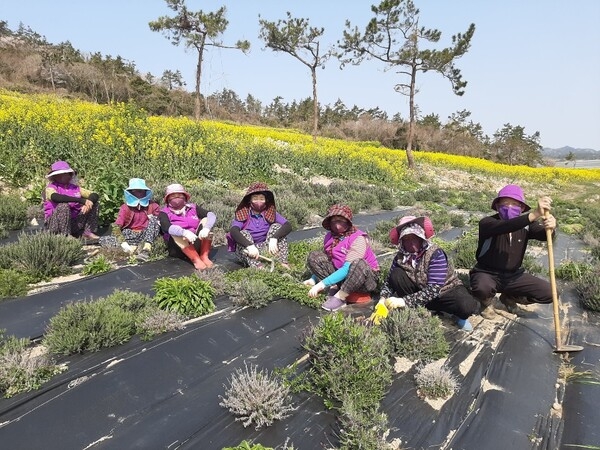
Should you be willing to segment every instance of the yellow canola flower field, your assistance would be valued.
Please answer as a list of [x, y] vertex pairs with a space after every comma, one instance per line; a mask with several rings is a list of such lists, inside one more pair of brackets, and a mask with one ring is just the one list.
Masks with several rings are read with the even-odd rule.
[[[311, 136], [294, 130], [231, 124], [213, 121], [196, 121], [182, 117], [152, 117], [134, 106], [121, 103], [102, 105], [48, 95], [26, 95], [0, 90], [0, 178], [16, 185], [24, 185], [45, 175], [50, 164], [57, 159], [66, 160], [84, 176], [100, 169], [111, 169], [124, 177], [141, 176], [151, 180], [190, 180], [204, 177], [223, 180], [242, 185], [257, 179], [271, 179], [275, 174], [276, 166], [284, 167], [303, 175], [317, 175], [377, 183], [400, 183], [406, 176], [406, 151], [387, 149], [374, 142], [351, 142], [337, 139], [319, 138], [315, 143]], [[432, 152], [413, 152], [416, 164], [427, 164], [442, 168], [455, 168], [483, 175], [501, 176], [540, 182], [569, 183], [579, 181], [600, 181], [600, 169], [537, 168], [503, 165], [480, 159]]]

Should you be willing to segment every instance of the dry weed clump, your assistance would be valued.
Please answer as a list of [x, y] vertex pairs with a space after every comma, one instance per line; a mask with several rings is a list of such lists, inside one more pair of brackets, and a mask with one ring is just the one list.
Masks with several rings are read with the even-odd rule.
[[66, 366], [61, 366], [55, 365], [46, 352], [35, 356], [28, 347], [29, 341], [26, 339], [18, 339], [13, 336], [5, 337], [2, 330], [0, 330], [0, 394], [6, 398], [11, 397], [19, 393], [26, 392], [36, 389], [56, 375], [66, 370]]
[[424, 398], [428, 398], [433, 400], [438, 399], [445, 399], [454, 393], [458, 388], [459, 384], [456, 378], [446, 366], [439, 361], [436, 361], [419, 367], [415, 375], [415, 381], [418, 388], [419, 395]]
[[185, 328], [183, 316], [171, 311], [167, 311], [159, 309], [151, 309], [136, 326], [139, 331], [145, 339], [150, 339], [159, 334], [173, 331], [177, 331]]
[[260, 308], [265, 306], [272, 300], [273, 295], [268, 285], [262, 280], [254, 278], [250, 278], [233, 283], [230, 294], [230, 297], [234, 304], [238, 306], [250, 306], [256, 308]]
[[242, 421], [244, 428], [254, 423], [257, 430], [263, 427], [272, 425], [274, 421], [284, 419], [290, 415], [296, 408], [291, 405], [288, 387], [284, 385], [281, 381], [266, 370], [258, 371], [257, 366], [245, 364], [245, 369], [238, 368], [230, 379], [230, 385], [226, 389], [225, 396], [221, 398], [220, 406], [226, 408], [232, 413], [237, 416], [236, 420]]

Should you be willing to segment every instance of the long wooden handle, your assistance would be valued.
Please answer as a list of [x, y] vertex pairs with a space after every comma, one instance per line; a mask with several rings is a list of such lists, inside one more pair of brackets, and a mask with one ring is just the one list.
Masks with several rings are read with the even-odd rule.
[[[556, 349], [560, 348], [562, 340], [561, 339], [561, 330], [559, 314], [558, 296], [555, 276], [553, 247], [552, 236], [552, 230], [547, 228], [546, 229], [546, 233], [548, 252], [549, 272], [553, 304], [553, 312], [555, 329]], [[549, 216], [549, 211], [545, 210], [544, 217], [546, 220]]]

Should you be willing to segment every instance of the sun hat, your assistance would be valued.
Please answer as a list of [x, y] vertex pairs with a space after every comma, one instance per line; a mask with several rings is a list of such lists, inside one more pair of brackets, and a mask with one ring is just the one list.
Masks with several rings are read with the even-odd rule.
[[133, 178], [129, 179], [129, 184], [126, 190], [144, 190], [148, 191], [151, 190], [146, 184], [145, 180], [140, 178]]
[[333, 204], [329, 209], [326, 216], [323, 220], [322, 225], [326, 230], [330, 230], [330, 224], [332, 216], [339, 216], [343, 217], [350, 222], [350, 225], [352, 225], [353, 213], [349, 206], [342, 204]]
[[188, 202], [191, 196], [190, 195], [181, 184], [175, 183], [167, 186], [165, 190], [165, 194], [163, 199], [164, 203], [167, 203], [168, 199], [169, 196], [176, 193], [180, 193], [184, 194], [186, 198], [186, 202]]
[[[147, 187], [144, 179], [136, 178], [131, 178], [129, 181], [129, 185], [124, 191], [124, 195], [126, 203], [129, 206], [135, 207], [139, 205], [146, 207], [148, 206], [153, 193], [151, 189]], [[130, 192], [132, 190], [142, 190], [146, 191], [146, 195], [142, 198], [139, 198]]]
[[531, 209], [529, 205], [526, 204], [524, 195], [523, 191], [521, 187], [517, 185], [507, 185], [498, 192], [497, 197], [492, 201], [491, 207], [493, 210], [497, 210], [497, 205], [498, 201], [502, 198], [510, 198], [520, 202], [523, 206], [523, 212], [528, 211]]
[[49, 173], [46, 176], [46, 178], [50, 178], [56, 175], [67, 173], [72, 173], [74, 174], [75, 172], [66, 161], [56, 161], [51, 165]]
[[390, 230], [389, 235], [390, 240], [393, 245], [398, 245], [399, 241], [401, 237], [400, 235], [403, 228], [407, 225], [414, 223], [420, 225], [424, 232], [424, 239], [428, 239], [432, 237], [435, 233], [433, 225], [429, 217], [425, 216], [416, 217], [416, 216], [409, 215], [401, 218], [397, 226]]

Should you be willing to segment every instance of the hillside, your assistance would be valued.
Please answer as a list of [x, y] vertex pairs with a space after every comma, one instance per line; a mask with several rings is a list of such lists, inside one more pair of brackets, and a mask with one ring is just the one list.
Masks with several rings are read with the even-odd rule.
[[585, 160], [593, 160], [600, 159], [600, 150], [575, 148], [568, 146], [563, 147], [554, 149], [552, 148], [543, 148], [542, 153], [545, 158], [556, 159], [563, 159], [571, 153], [575, 156], [576, 159]]

